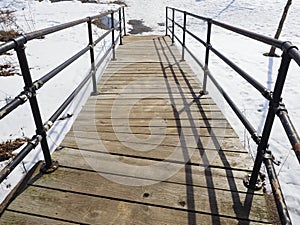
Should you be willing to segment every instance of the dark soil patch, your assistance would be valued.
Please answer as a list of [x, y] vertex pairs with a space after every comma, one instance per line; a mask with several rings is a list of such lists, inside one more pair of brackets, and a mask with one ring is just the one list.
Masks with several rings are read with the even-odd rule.
[[13, 151], [17, 149], [21, 146], [26, 142], [29, 140], [25, 138], [17, 138], [19, 139], [11, 140], [7, 141], [0, 144], [0, 161], [8, 160], [9, 158], [14, 157], [14, 154], [12, 154]]
[[124, 1], [116, 0], [117, 1], [113, 1], [108, 4], [117, 4], [122, 5], [126, 7], [127, 7], [127, 5]]
[[[103, 3], [99, 2], [96, 0], [79, 0], [83, 3], [92, 3], [107, 4], [117, 4], [127, 6], [127, 5], [124, 1], [120, 0], [117, 0], [106, 3], [107, 2]], [[73, 1], [71, 0], [50, 0], [51, 2], [52, 3], [66, 1]], [[38, 0], [41, 1], [43, 0]]]
[[103, 16], [102, 18], [95, 20], [92, 22], [93, 24], [102, 29], [109, 30], [111, 27], [111, 21], [110, 17], [106, 16]]
[[16, 29], [20, 28], [19, 27], [16, 23], [16, 20], [14, 14], [15, 11], [3, 9], [0, 9], [0, 40], [1, 42], [5, 42], [21, 34], [17, 32]]
[[150, 27], [148, 27], [143, 24], [144, 22], [141, 20], [130, 20], [129, 19], [128, 24], [132, 25], [133, 28], [128, 32], [131, 34], [140, 34], [144, 32], [151, 32], [152, 30], [152, 28]]
[[[73, 1], [71, 0], [50, 0], [51, 2], [52, 3], [66, 1]], [[40, 1], [42, 0], [38, 0]]]
[[15, 37], [20, 35], [21, 34], [16, 31], [12, 30], [7, 31], [1, 30], [0, 31], [0, 40], [1, 42], [5, 42]]
[[97, 3], [97, 1], [95, 0], [81, 0], [82, 3]]
[[[10, 76], [14, 76], [16, 73], [15, 67], [9, 64], [2, 64], [4, 65], [0, 65], [0, 76], [6, 76], [4, 77]], [[0, 30], [0, 42], [5, 42], [15, 37], [20, 35], [21, 34], [16, 31], [12, 30], [6, 31]], [[7, 52], [5, 53], [2, 54], [4, 55], [12, 55], [11, 53]]]
[[16, 72], [15, 73], [15, 69], [12, 65], [6, 64], [4, 65], [0, 65], [0, 76], [6, 76], [4, 77], [10, 76], [14, 76]]

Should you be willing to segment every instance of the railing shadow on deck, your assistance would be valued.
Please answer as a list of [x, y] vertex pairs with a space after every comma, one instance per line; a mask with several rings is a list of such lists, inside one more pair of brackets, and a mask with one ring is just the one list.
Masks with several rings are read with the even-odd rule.
[[[205, 126], [211, 137], [213, 145], [217, 152], [216, 157], [220, 158], [223, 164], [223, 167], [226, 172], [227, 181], [231, 192], [233, 207], [236, 217], [240, 224], [250, 224], [251, 220], [249, 219], [254, 191], [249, 189], [244, 202], [241, 200], [237, 186], [237, 181], [234, 176], [229, 162], [226, 156], [222, 150], [222, 137], [218, 137], [217, 133], [214, 133], [213, 124], [208, 117], [200, 102], [201, 94], [197, 93], [192, 86], [184, 71], [181, 67], [180, 60], [174, 54], [165, 38], [158, 38], [153, 40], [155, 46], [157, 51], [157, 55], [161, 62], [161, 67], [167, 87], [170, 79], [166, 74], [166, 68], [171, 70], [173, 82], [178, 83], [178, 73], [176, 74], [173, 68], [177, 68], [180, 72], [179, 74], [183, 79], [188, 88], [189, 94], [191, 94], [193, 101], [197, 106], [199, 112], [205, 124]], [[208, 194], [211, 213], [210, 214], [213, 225], [221, 225], [220, 215], [222, 217], [218, 209], [223, 206], [217, 204], [214, 182], [210, 165], [212, 159], [208, 158], [206, 153], [204, 144], [201, 142], [201, 138], [199, 133], [195, 126], [194, 119], [190, 111], [190, 103], [186, 101], [183, 91], [180, 85], [178, 84], [179, 93], [181, 93], [184, 104], [185, 111], [188, 112], [190, 122], [193, 135], [197, 144], [197, 149], [199, 154], [203, 161], [204, 170]], [[186, 187], [188, 214], [188, 225], [197, 224], [196, 219], [195, 199], [193, 187], [193, 179], [191, 169], [191, 163], [188, 159], [192, 156], [187, 151], [183, 152], [186, 162], [185, 167], [186, 183], [188, 184]], [[179, 136], [185, 136], [181, 131], [181, 127], [180, 114], [177, 109], [173, 107], [174, 118], [176, 118], [177, 127]], [[171, 89], [168, 88], [170, 98], [172, 102], [172, 105], [177, 106], [173, 98]], [[181, 140], [182, 151], [184, 151], [186, 147], [184, 137], [179, 139]], [[163, 49], [161, 54], [157, 49]], [[162, 62], [166, 59], [166, 63]], [[176, 61], [174, 63], [170, 61]]]
[[[300, 141], [299, 136], [289, 117], [287, 110], [283, 104], [281, 96], [290, 62], [293, 60], [300, 66], [300, 53], [297, 47], [290, 42], [286, 42], [278, 40], [235, 27], [215, 20], [197, 15], [175, 8], [166, 7], [166, 36], [170, 31], [172, 43], [175, 43], [175, 38], [182, 47], [182, 61], [185, 57], [187, 51], [192, 58], [204, 71], [203, 88], [202, 95], [207, 93], [206, 87], [207, 79], [210, 79], [250, 134], [255, 143], [258, 145], [257, 152], [253, 169], [250, 179], [245, 178], [244, 182], [248, 189], [249, 195], [245, 202], [251, 206], [251, 193], [262, 186], [259, 183], [260, 169], [263, 162], [265, 164], [280, 219], [282, 224], [291, 224], [291, 220], [287, 208], [274, 167], [274, 158], [268, 144], [274, 120], [277, 114], [298, 160], [300, 163]], [[234, 33], [283, 50], [282, 58], [275, 86], [273, 91], [266, 88], [214, 47], [211, 42], [211, 37], [214, 33], [212, 31], [212, 25]], [[209, 70], [209, 56], [210, 52], [214, 53], [219, 59], [224, 62], [258, 91], [269, 101], [269, 110], [261, 137], [260, 136], [227, 93], [223, 89], [221, 84], [216, 80]], [[208, 23], [207, 24], [207, 36], [205, 41], [198, 37], [193, 31], [189, 30], [187, 24], [188, 22], [187, 17]], [[197, 43], [201, 43], [205, 49], [205, 66], [200, 61], [186, 45], [186, 35], [188, 35]], [[175, 27], [182, 31], [182, 37], [176, 35]], [[174, 13], [183, 17], [181, 24]], [[169, 27], [169, 21], [171, 24]]]

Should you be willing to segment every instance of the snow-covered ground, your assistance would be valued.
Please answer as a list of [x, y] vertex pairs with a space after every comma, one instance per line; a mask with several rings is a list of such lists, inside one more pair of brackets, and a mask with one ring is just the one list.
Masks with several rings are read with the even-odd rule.
[[[273, 36], [277, 28], [286, 1], [278, 0], [218, 0], [214, 1], [210, 0], [125, 0], [127, 5], [126, 12], [126, 19], [144, 20], [144, 25], [152, 28], [152, 31], [143, 34], [165, 34], [165, 29], [162, 25], [165, 21], [165, 6], [176, 7], [197, 14], [208, 17], [264, 35]], [[109, 9], [115, 9], [118, 5], [106, 4], [83, 4], [77, 1], [72, 1], [53, 3], [46, 1], [41, 2], [30, 0], [2, 0], [0, 4], [1, 8], [8, 6], [16, 11], [17, 23], [26, 32], [51, 26], [103, 12]], [[212, 44], [268, 88], [273, 88], [281, 58], [269, 58], [261, 55], [269, 51], [269, 47], [215, 27], [213, 28]], [[87, 43], [87, 35], [83, 25], [55, 35], [51, 35], [45, 39], [32, 41], [27, 46], [28, 58], [34, 80], [52, 69], [63, 60], [69, 57], [81, 48]], [[213, 74], [249, 119], [258, 131], [262, 130], [268, 104], [253, 88], [213, 55], [211, 55], [209, 67]], [[276, 159], [282, 162], [277, 171], [292, 219], [294, 224], [300, 224], [300, 197], [299, 193], [300, 181], [300, 167], [296, 159], [279, 121], [276, 121], [271, 137], [270, 147]], [[60, 79], [54, 79], [40, 91], [38, 96], [44, 121], [51, 115], [58, 102], [64, 101], [59, 97], [67, 95], [87, 72], [89, 68], [81, 67], [89, 58], [83, 58], [81, 62], [73, 66], [64, 73], [59, 75]], [[31, 136], [34, 132], [33, 122], [30, 115], [23, 109], [29, 105], [27, 103], [13, 114], [0, 121], [0, 141], [21, 136]], [[300, 69], [292, 62], [282, 97], [297, 130], [300, 131], [300, 107], [296, 102], [300, 97], [299, 80]], [[284, 26], [280, 39], [287, 40], [300, 47], [300, 24], [299, 17], [300, 1], [293, 1]], [[0, 77], [0, 104], [4, 105], [5, 101], [19, 93], [23, 85], [22, 77], [16, 76], [7, 78]], [[221, 100], [222, 109], [240, 136], [241, 140], [253, 156], [255, 150], [255, 146], [237, 119]], [[63, 120], [52, 132], [51, 141], [51, 147], [56, 147], [63, 136], [60, 132], [70, 126]], [[188, 19], [189, 29], [193, 29], [201, 37], [205, 40], [206, 34], [206, 23]], [[196, 44], [188, 41], [188, 45], [204, 62], [204, 51]], [[220, 99], [213, 87], [209, 86], [209, 92], [220, 103]], [[9, 186], [15, 182], [11, 179], [4, 184]], [[9, 188], [1, 186], [0, 192], [5, 192]], [[73, 113], [72, 108], [76, 108], [79, 104], [73, 104], [69, 110]], [[66, 54], [58, 54], [56, 49], [61, 49]], [[177, 19], [182, 21], [182, 16], [176, 15]], [[198, 68], [200, 78], [202, 73]], [[13, 63], [17, 61], [12, 57]]]

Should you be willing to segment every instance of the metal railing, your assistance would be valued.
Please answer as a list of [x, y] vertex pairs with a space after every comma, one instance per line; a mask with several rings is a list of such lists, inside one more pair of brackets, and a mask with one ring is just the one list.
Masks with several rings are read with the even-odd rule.
[[[182, 61], [185, 57], [186, 50], [196, 62], [204, 71], [203, 88], [202, 94], [206, 94], [207, 79], [209, 78], [223, 96], [229, 105], [250, 134], [255, 143], [258, 145], [257, 152], [252, 173], [250, 179], [244, 182], [250, 191], [259, 188], [257, 182], [260, 175], [260, 170], [263, 162], [264, 162], [268, 175], [272, 189], [280, 219], [282, 224], [291, 224], [291, 222], [287, 208], [274, 167], [274, 157], [268, 147], [269, 138], [276, 114], [278, 116], [299, 162], [300, 162], [300, 142], [299, 137], [290, 119], [287, 111], [281, 97], [285, 81], [291, 60], [294, 60], [300, 67], [300, 52], [296, 46], [289, 42], [285, 42], [232, 26], [227, 24], [216, 21], [212, 19], [200, 16], [178, 9], [166, 7], [166, 35], [170, 32], [173, 44], [176, 39], [182, 47]], [[273, 46], [282, 50], [282, 56], [281, 63], [275, 85], [274, 90], [270, 90], [258, 82], [250, 75], [215, 48], [213, 46], [211, 42], [212, 28], [213, 25], [260, 42]], [[209, 63], [209, 53], [212, 52], [228, 65], [265, 97], [269, 102], [269, 107], [267, 116], [262, 133], [260, 136], [234, 102], [217, 81], [210, 72], [208, 67]], [[207, 28], [206, 41], [200, 38], [187, 28], [187, 17], [191, 17], [203, 21], [207, 23]], [[186, 45], [186, 33], [195, 40], [203, 45], [206, 49], [204, 66]], [[175, 33], [175, 26], [182, 31], [182, 37], [178, 37]], [[183, 18], [182, 24], [176, 21], [175, 12]]]
[[[43, 153], [45, 162], [41, 170], [43, 173], [49, 173], [55, 170], [58, 166], [58, 162], [52, 160], [47, 140], [47, 133], [67, 107], [87, 83], [91, 78], [93, 85], [93, 90], [92, 94], [97, 94], [96, 77], [96, 72], [97, 70], [109, 56], [111, 52], [113, 61], [116, 58], [115, 51], [118, 39], [120, 44], [122, 44], [122, 37], [126, 35], [124, 7], [120, 7], [119, 9], [102, 14], [85, 18], [78, 20], [29, 33], [19, 36], [5, 43], [0, 46], [0, 55], [12, 49], [16, 51], [22, 75], [25, 85], [24, 90], [5, 106], [0, 109], [0, 120], [12, 112], [17, 108], [29, 100], [36, 128], [36, 133], [16, 157], [11, 160], [0, 172], [0, 183], [5, 180], [8, 176], [23, 159], [40, 143]], [[25, 44], [34, 39], [46, 36], [46, 35], [70, 28], [85, 23], [87, 23], [89, 43], [76, 54], [39, 79], [33, 82], [31, 76], [25, 51]], [[70, 65], [82, 56], [89, 51], [90, 53], [91, 70], [88, 74], [66, 99], [63, 103], [50, 118], [49, 120], [43, 123], [36, 95], [36, 91]], [[92, 23], [96, 20], [102, 19], [105, 16], [110, 16], [110, 26], [107, 31], [96, 40], [93, 40], [93, 36]], [[111, 42], [110, 46], [105, 52], [98, 62], [95, 61], [95, 46], [109, 36], [107, 35], [111, 35]], [[118, 14], [118, 20], [115, 19], [115, 14]]]

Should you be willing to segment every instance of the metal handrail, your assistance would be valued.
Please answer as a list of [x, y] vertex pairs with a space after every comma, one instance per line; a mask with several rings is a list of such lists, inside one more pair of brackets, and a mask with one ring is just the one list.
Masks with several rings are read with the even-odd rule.
[[[293, 60], [300, 66], [300, 52], [297, 47], [288, 42], [282, 41], [229, 25], [215, 20], [190, 13], [176, 8], [166, 7], [166, 35], [170, 32], [173, 44], [176, 39], [182, 47], [182, 60], [184, 60], [184, 54], [186, 50], [200, 67], [204, 70], [203, 89], [200, 93], [207, 94], [206, 88], [207, 78], [210, 78], [213, 83], [251, 135], [252, 138], [258, 146], [254, 165], [251, 177], [245, 184], [251, 191], [256, 189], [262, 161], [265, 164], [272, 189], [275, 201], [280, 218], [282, 224], [291, 224], [291, 220], [287, 208], [274, 167], [274, 158], [271, 152], [268, 148], [268, 143], [275, 116], [276, 115], [279, 117], [282, 124], [291, 144], [299, 163], [300, 163], [300, 140], [296, 130], [289, 117], [288, 112], [283, 103], [281, 96], [290, 62]], [[266, 44], [279, 48], [283, 51], [282, 58], [275, 86], [273, 91], [266, 88], [214, 47], [210, 41], [212, 33], [211, 30], [212, 24], [235, 33]], [[245, 116], [241, 112], [233, 101], [213, 76], [209, 70], [208, 66], [209, 62], [209, 54], [211, 51], [235, 71], [257, 90], [269, 101], [269, 109], [263, 131], [261, 137], [257, 132]], [[191, 31], [187, 29], [187, 16], [189, 16], [207, 22], [207, 39], [203, 40], [196, 35]], [[186, 34], [188, 34], [195, 40], [200, 43], [206, 48], [205, 59], [204, 66], [199, 60], [185, 44]], [[184, 16], [183, 25], [175, 21], [175, 12]], [[175, 26], [182, 30], [182, 39], [175, 34]], [[171, 24], [169, 27], [169, 20]]]
[[[29, 100], [36, 127], [36, 133], [27, 144], [19, 153], [16, 157], [9, 162], [0, 172], [0, 183], [5, 180], [8, 176], [23, 159], [36, 147], [41, 144], [45, 162], [41, 170], [42, 172], [47, 173], [54, 171], [58, 166], [58, 162], [54, 161], [51, 157], [46, 134], [64, 111], [91, 78], [93, 83], [93, 90], [92, 95], [97, 94], [96, 76], [96, 72], [99, 67], [109, 55], [111, 51], [115, 60], [115, 49], [117, 40], [119, 39], [122, 45], [122, 37], [126, 35], [125, 12], [124, 7], [120, 7], [120, 8], [106, 13], [93, 16], [70, 22], [44, 29], [21, 35], [1, 45], [0, 46], [0, 54], [1, 54], [13, 49], [16, 51], [25, 85], [24, 90], [10, 102], [0, 109], [0, 120], [20, 106]], [[88, 45], [79, 51], [74, 55], [45, 75], [33, 82], [31, 76], [25, 51], [25, 44], [31, 40], [70, 28], [83, 23], [87, 23], [88, 27], [88, 31], [89, 41]], [[36, 96], [36, 91], [70, 65], [82, 56], [90, 50], [91, 69], [88, 75], [83, 80], [67, 98], [63, 103], [45, 123], [42, 122], [41, 116]], [[92, 35], [92, 22], [110, 14], [111, 24], [110, 29], [94, 41]], [[94, 47], [109, 35], [110, 33], [112, 37], [110, 46], [103, 55], [100, 60], [96, 64], [94, 54]], [[118, 14], [119, 14], [117, 23], [114, 22], [114, 14]], [[115, 31], [119, 31], [119, 33], [115, 38]]]

